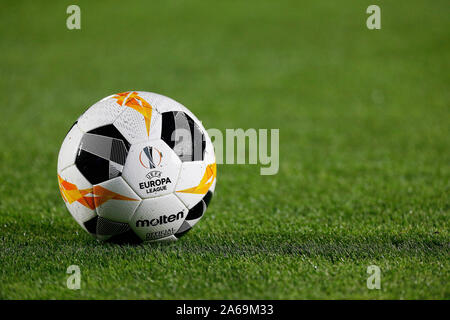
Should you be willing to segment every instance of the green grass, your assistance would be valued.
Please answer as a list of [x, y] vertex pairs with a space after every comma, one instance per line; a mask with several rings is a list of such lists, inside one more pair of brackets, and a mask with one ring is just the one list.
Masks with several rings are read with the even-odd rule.
[[[450, 299], [449, 179], [450, 175], [450, 57], [448, 1], [381, 1], [382, 30], [370, 32], [365, 26], [365, 10], [373, 1], [223, 1], [213, 4], [203, 1], [103, 2], [81, 1], [82, 30], [69, 32], [65, 27], [66, 7], [74, 1], [36, 2], [0, 1], [0, 101], [2, 114], [0, 132], [0, 299], [159, 299], [237, 298], [260, 299], [349, 299]], [[67, 211], [59, 194], [56, 176], [56, 154], [69, 127], [86, 108], [106, 95], [132, 89], [159, 92], [182, 102], [202, 120], [207, 128], [280, 128], [280, 172], [274, 176], [260, 176], [258, 165], [219, 165], [216, 195], [203, 220], [186, 236], [176, 243], [126, 246], [99, 243], [79, 228]], [[79, 264], [82, 274], [82, 290], [66, 289], [66, 267]], [[366, 267], [375, 264], [381, 268], [381, 290], [366, 289]]]

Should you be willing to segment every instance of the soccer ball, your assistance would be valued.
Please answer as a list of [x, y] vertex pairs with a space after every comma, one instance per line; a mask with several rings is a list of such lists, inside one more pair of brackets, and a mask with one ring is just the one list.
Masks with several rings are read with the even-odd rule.
[[176, 240], [188, 232], [203, 216], [212, 198], [216, 182], [216, 166], [213, 145], [202, 123], [183, 105], [167, 97], [154, 93], [138, 91], [130, 91], [109, 96], [92, 105], [74, 124], [63, 141], [59, 154], [57, 168], [59, 186], [62, 197], [70, 213], [80, 226], [99, 240], [117, 242], [130, 242]]

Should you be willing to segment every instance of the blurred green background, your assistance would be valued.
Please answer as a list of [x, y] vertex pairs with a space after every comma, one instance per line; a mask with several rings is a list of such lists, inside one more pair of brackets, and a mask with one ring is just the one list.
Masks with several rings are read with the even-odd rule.
[[[73, 1], [2, 1], [0, 5], [0, 182], [0, 299], [142, 299], [216, 299], [220, 298], [283, 299], [379, 299], [450, 299], [449, 266], [450, 60], [448, 1]], [[259, 176], [259, 165], [219, 165], [216, 196], [201, 223], [177, 243], [124, 246], [97, 243], [72, 220], [59, 194], [56, 176], [56, 157], [68, 128], [90, 105], [107, 95], [128, 90], [141, 90], [161, 93], [181, 102], [202, 120], [206, 128], [280, 128], [280, 172], [274, 176]], [[81, 30], [66, 30], [66, 7], [72, 3], [81, 7]], [[66, 289], [66, 267], [79, 264], [82, 274], [81, 290]], [[366, 289], [366, 267], [373, 264], [381, 267], [381, 290]], [[371, 3], [380, 5], [382, 30], [368, 30], [366, 9]]]

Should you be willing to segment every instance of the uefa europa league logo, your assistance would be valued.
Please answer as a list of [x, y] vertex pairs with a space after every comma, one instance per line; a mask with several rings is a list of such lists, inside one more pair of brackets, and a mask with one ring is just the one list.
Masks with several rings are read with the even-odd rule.
[[147, 146], [143, 148], [144, 149], [140, 152], [139, 159], [141, 165], [145, 168], [149, 169], [153, 169], [161, 163], [162, 155], [160, 151], [153, 147]]

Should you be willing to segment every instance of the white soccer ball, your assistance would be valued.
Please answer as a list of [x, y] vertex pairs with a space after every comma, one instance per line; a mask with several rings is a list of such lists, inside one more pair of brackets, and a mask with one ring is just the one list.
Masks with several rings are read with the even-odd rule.
[[189, 110], [179, 103], [167, 97], [154, 93], [138, 91], [130, 91], [106, 97], [89, 108], [75, 123], [67, 134], [59, 152], [57, 168], [59, 186], [62, 196], [70, 213], [80, 226], [98, 239], [122, 242], [176, 240], [190, 230], [202, 217], [212, 197], [216, 182], [216, 166], [213, 146], [207, 133], [201, 123]]

